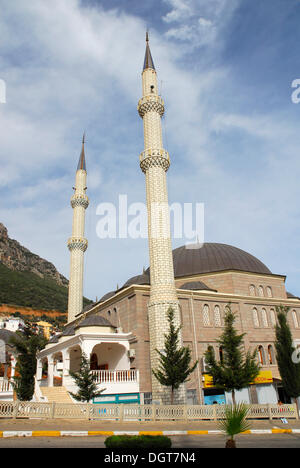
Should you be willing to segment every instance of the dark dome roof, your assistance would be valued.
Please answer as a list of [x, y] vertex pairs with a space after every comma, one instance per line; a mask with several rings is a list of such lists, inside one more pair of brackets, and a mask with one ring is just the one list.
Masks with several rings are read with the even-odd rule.
[[[201, 248], [191, 248], [189, 249], [184, 246], [177, 248], [173, 251], [174, 272], [175, 278], [205, 273], [229, 270], [236, 270], [261, 274], [273, 274], [262, 262], [252, 255], [238, 248], [229, 245], [216, 243], [204, 243]], [[145, 272], [149, 274], [149, 269]]]
[[107, 300], [115, 295], [115, 291], [112, 291], [107, 293], [100, 299], [101, 300], [97, 303], [93, 305], [95, 305], [99, 303], [103, 302]]
[[149, 285], [150, 283], [150, 279], [149, 274], [145, 273], [133, 277], [126, 281], [127, 282], [123, 285], [122, 289], [129, 286], [134, 284], [141, 285]]
[[62, 335], [62, 333], [58, 333], [60, 334], [53, 335], [49, 341], [48, 343], [58, 343], [59, 339]]
[[205, 283], [198, 281], [195, 281], [191, 282], [187, 282], [182, 285], [181, 285], [179, 289], [194, 290], [207, 290], [216, 292], [216, 290], [209, 288]]
[[286, 294], [287, 294], [287, 298], [295, 299], [299, 299], [300, 298], [287, 291]]
[[64, 327], [62, 334], [59, 336], [71, 336], [75, 335], [75, 332], [74, 325], [66, 325], [68, 326]]
[[111, 324], [107, 319], [101, 316], [92, 315], [86, 318], [75, 327], [75, 329], [84, 327], [95, 326], [107, 326], [115, 328], [117, 328]]

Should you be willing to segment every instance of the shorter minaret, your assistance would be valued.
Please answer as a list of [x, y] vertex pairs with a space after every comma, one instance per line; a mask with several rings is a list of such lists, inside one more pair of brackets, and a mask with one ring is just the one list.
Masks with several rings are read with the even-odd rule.
[[71, 255], [70, 264], [69, 292], [68, 301], [68, 323], [74, 320], [77, 315], [82, 311], [83, 303], [83, 282], [84, 252], [87, 250], [88, 242], [84, 236], [85, 224], [85, 211], [89, 204], [89, 200], [86, 194], [86, 181], [87, 175], [85, 157], [85, 135], [83, 135], [82, 148], [76, 173], [75, 186], [74, 188], [75, 192], [71, 198], [71, 205], [73, 209], [73, 217], [72, 236], [68, 241], [68, 247]]

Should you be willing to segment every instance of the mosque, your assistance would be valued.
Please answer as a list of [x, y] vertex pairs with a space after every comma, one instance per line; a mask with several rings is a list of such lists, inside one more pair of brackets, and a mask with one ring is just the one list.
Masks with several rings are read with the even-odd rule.
[[[282, 305], [290, 307], [288, 318], [296, 346], [300, 346], [300, 299], [286, 291], [284, 275], [272, 273], [266, 265], [252, 255], [236, 247], [218, 243], [204, 243], [201, 248], [188, 249], [184, 246], [172, 250], [168, 204], [166, 174], [170, 165], [170, 156], [163, 146], [161, 120], [165, 110], [163, 98], [158, 94], [157, 77], [147, 35], [145, 59], [142, 74], [142, 86], [143, 94], [138, 104], [138, 112], [143, 121], [144, 135], [144, 149], [139, 157], [141, 170], [145, 176], [148, 219], [149, 268], [127, 280], [123, 286], [106, 294], [98, 301], [84, 308], [82, 303], [84, 254], [89, 244], [84, 236], [85, 212], [89, 204], [86, 189], [87, 176], [84, 139], [76, 174], [74, 193], [70, 201], [73, 211], [72, 237], [67, 241], [71, 259], [69, 287], [68, 322], [61, 334], [54, 336], [38, 356], [35, 394], [38, 399], [53, 400], [64, 397], [71, 401], [68, 391], [77, 392], [68, 371], [78, 369], [81, 352], [89, 356], [91, 369], [97, 377], [97, 383], [104, 392], [93, 401], [98, 404], [105, 403], [170, 403], [170, 391], [159, 384], [151, 371], [159, 366], [156, 349], [164, 349], [164, 335], [168, 330], [166, 313], [170, 306], [174, 309], [176, 325], [181, 325], [180, 343], [191, 348], [192, 360], [199, 362], [188, 382], [180, 387], [176, 394], [176, 403], [205, 404], [230, 402], [231, 396], [214, 387], [211, 378], [207, 373], [203, 356], [209, 345], [214, 348], [216, 357], [223, 355], [217, 341], [223, 330], [225, 307], [229, 302], [237, 318], [235, 325], [241, 333], [245, 333], [244, 344], [246, 350], [256, 350], [261, 369], [259, 376], [249, 387], [237, 393], [237, 399], [253, 403], [277, 403], [278, 399], [288, 402], [282, 388], [274, 348], [276, 316], [276, 306]], [[163, 209], [153, 209], [156, 205]]]

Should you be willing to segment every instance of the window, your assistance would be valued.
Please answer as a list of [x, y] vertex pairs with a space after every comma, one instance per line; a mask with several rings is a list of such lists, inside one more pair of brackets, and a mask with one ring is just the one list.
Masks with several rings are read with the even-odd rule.
[[152, 393], [150, 392], [145, 392], [144, 395], [144, 403], [145, 405], [149, 405], [152, 404]]
[[300, 327], [299, 326], [298, 317], [297, 318], [297, 313], [294, 309], [292, 312], [292, 316], [295, 329], [296, 328]]
[[210, 324], [210, 322], [209, 307], [206, 303], [203, 308], [203, 322], [204, 326], [209, 326]]
[[275, 327], [276, 325], [276, 317], [274, 309], [271, 309], [270, 312], [270, 318], [272, 326]]
[[259, 327], [259, 322], [258, 313], [256, 308], [254, 308], [252, 312], [254, 327]]
[[265, 355], [264, 351], [263, 346], [260, 345], [258, 348], [258, 356], [260, 364], [264, 365], [265, 363]]
[[262, 311], [262, 322], [264, 327], [268, 327], [268, 325], [267, 314], [266, 309], [263, 308]]
[[255, 296], [256, 294], [256, 289], [254, 285], [252, 283], [249, 287], [249, 290], [250, 296]]
[[216, 327], [221, 327], [221, 317], [220, 308], [217, 304], [214, 309], [214, 323]]
[[269, 297], [273, 297], [272, 290], [272, 289], [269, 285], [266, 289], [267, 296]]
[[269, 364], [271, 365], [275, 363], [273, 348], [272, 344], [271, 346], [270, 344], [268, 347], [268, 352]]
[[264, 289], [262, 285], [260, 285], [258, 289], [259, 295], [261, 297], [265, 296], [264, 295]]

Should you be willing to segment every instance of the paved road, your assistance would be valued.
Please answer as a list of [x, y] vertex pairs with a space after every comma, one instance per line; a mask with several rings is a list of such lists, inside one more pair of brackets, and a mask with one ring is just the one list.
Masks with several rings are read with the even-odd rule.
[[[0, 439], [0, 450], [3, 448], [92, 448], [105, 448], [104, 442], [105, 437], [96, 436], [98, 437], [88, 436], [90, 437], [32, 437], [4, 438]], [[300, 448], [300, 434], [268, 434], [266, 435], [260, 434], [258, 435], [240, 435], [237, 439], [237, 448]], [[223, 436], [219, 435], [210, 435], [190, 436], [177, 436], [171, 437], [172, 441], [172, 449], [181, 448], [224, 448], [225, 440]]]

